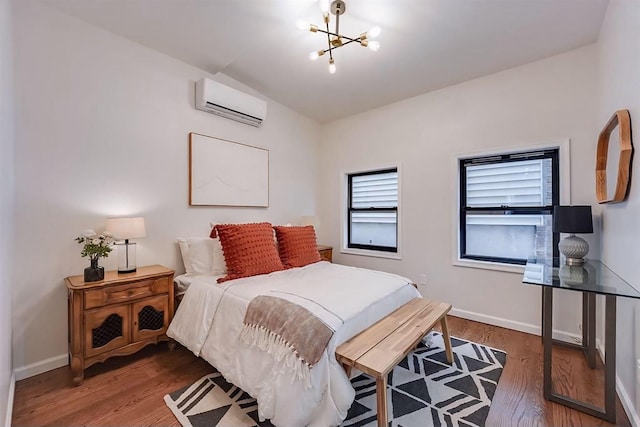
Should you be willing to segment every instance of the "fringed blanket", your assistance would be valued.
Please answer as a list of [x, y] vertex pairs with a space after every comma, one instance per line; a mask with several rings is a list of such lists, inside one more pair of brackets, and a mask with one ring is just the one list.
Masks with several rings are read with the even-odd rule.
[[320, 319], [306, 309], [296, 304], [280, 298], [267, 296], [258, 296], [250, 301], [244, 320], [240, 338], [246, 345], [255, 346], [271, 355], [278, 362], [282, 362], [293, 374], [292, 380], [302, 380], [310, 387], [310, 370], [320, 359], [334, 332]]

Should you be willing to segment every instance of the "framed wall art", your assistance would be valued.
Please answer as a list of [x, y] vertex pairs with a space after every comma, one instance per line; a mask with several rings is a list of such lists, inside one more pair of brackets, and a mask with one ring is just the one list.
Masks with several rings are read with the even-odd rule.
[[269, 207], [269, 151], [266, 149], [191, 132], [189, 136], [189, 205], [194, 206], [227, 206], [250, 207]]

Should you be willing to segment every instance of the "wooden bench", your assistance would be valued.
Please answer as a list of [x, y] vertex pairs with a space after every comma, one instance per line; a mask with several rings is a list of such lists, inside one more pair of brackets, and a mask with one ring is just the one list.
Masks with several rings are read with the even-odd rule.
[[387, 427], [387, 401], [386, 397], [387, 379], [389, 372], [404, 358], [411, 352], [431, 329], [440, 321], [445, 345], [447, 361], [451, 364], [453, 360], [450, 338], [446, 318], [446, 314], [451, 310], [451, 305], [419, 298], [415, 298], [356, 336], [339, 346], [336, 351], [336, 357], [345, 369], [349, 377], [353, 367], [376, 379], [377, 409], [378, 427]]

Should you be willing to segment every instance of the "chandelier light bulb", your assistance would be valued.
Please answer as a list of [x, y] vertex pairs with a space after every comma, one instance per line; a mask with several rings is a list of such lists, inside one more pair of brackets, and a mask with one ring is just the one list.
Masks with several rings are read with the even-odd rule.
[[308, 31], [310, 30], [310, 24], [307, 22], [303, 20], [297, 20], [296, 25], [298, 29]]
[[378, 26], [374, 26], [374, 27], [370, 29], [367, 33], [367, 37], [370, 38], [375, 38], [379, 36], [381, 32], [381, 28]]
[[333, 59], [332, 58], [329, 62], [329, 71], [331, 74], [335, 74], [336, 70], [336, 67]]
[[330, 7], [329, 0], [319, 0], [319, 5], [321, 10], [323, 14], [328, 14]]
[[380, 43], [377, 41], [369, 41], [368, 45], [367, 46], [370, 50], [374, 51], [378, 51], [380, 48]]
[[311, 51], [313, 52], [309, 53], [309, 59], [312, 61], [314, 61], [318, 59], [319, 55], [318, 51]]

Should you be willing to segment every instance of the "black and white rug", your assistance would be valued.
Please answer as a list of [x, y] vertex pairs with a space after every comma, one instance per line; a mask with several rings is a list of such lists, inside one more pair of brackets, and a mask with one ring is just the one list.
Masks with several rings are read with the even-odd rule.
[[[389, 420], [389, 427], [484, 426], [494, 394], [506, 360], [506, 352], [475, 343], [453, 337], [454, 366], [447, 365], [441, 333], [432, 332], [416, 350], [408, 355], [389, 375], [387, 392]], [[195, 383], [164, 396], [165, 401], [183, 427], [273, 427], [269, 421], [259, 422], [256, 401], [244, 391], [225, 381], [220, 373], [215, 372], [202, 378]], [[377, 426], [376, 409], [375, 380], [365, 375], [359, 375], [351, 380], [356, 392], [356, 398], [342, 427], [373, 427]]]

